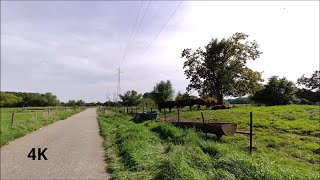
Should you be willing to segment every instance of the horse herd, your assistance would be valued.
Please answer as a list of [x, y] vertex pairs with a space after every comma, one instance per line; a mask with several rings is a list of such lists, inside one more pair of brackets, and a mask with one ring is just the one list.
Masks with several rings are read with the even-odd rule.
[[168, 108], [171, 113], [171, 109], [175, 107], [180, 108], [182, 108], [186, 106], [189, 106], [190, 112], [193, 105], [198, 105], [198, 110], [199, 110], [201, 105], [206, 106], [207, 110], [209, 108], [216, 110], [217, 109], [229, 109], [229, 107], [223, 104], [216, 104], [218, 103], [214, 100], [207, 99], [203, 99], [197, 98], [199, 99], [184, 99], [173, 101], [167, 101], [159, 102], [158, 104], [158, 108], [161, 113], [162, 108], [163, 109]]

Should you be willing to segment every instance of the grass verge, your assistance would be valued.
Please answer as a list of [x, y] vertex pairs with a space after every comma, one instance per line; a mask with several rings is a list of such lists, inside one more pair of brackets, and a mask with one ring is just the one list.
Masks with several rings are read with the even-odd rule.
[[107, 166], [112, 175], [112, 179], [319, 179], [319, 167], [317, 163], [311, 163], [307, 161], [298, 159], [276, 149], [258, 145], [259, 149], [250, 155], [246, 149], [247, 137], [243, 135], [237, 135], [223, 138], [222, 142], [215, 142], [212, 135], [206, 138], [204, 134], [193, 129], [181, 129], [164, 122], [147, 121], [140, 123], [135, 123], [132, 117], [110, 111], [103, 112], [98, 110], [98, 120], [101, 134], [104, 139], [104, 146], [106, 153]]

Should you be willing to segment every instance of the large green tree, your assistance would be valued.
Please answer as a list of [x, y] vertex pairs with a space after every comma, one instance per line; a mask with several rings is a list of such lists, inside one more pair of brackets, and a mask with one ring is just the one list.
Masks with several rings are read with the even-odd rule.
[[211, 40], [208, 45], [205, 46], [204, 51], [201, 47], [194, 51], [190, 49], [184, 49], [182, 53], [182, 58], [184, 57], [187, 59], [184, 63], [184, 73], [190, 81], [186, 91], [193, 89], [197, 90], [200, 96], [208, 95], [211, 97], [216, 97], [219, 104], [223, 104], [223, 96], [243, 96], [250, 93], [254, 93], [261, 88], [260, 81], [262, 82], [261, 73], [252, 70], [245, 65], [248, 60], [256, 60], [262, 52], [258, 51], [259, 46], [256, 41], [251, 41], [253, 42], [246, 41], [248, 35], [241, 33], [235, 33], [232, 37], [220, 39], [220, 41], [216, 38]]
[[60, 102], [59, 101], [57, 98], [58, 97], [54, 95], [50, 92], [48, 92], [43, 95], [47, 100], [47, 105], [50, 106], [55, 106], [59, 105]]
[[141, 99], [142, 95], [137, 93], [137, 91], [133, 90], [129, 91], [128, 91], [123, 94], [124, 95], [119, 95], [120, 99], [121, 98], [123, 106], [124, 105], [131, 106], [135, 106], [139, 104]]
[[297, 91], [297, 89], [294, 85], [294, 83], [288, 80], [284, 77], [285, 78], [280, 78], [277, 76], [272, 76], [264, 87], [265, 88], [257, 92], [252, 96], [252, 100], [253, 100], [258, 103], [261, 103], [267, 105], [284, 105], [289, 104], [290, 101], [294, 102], [294, 95]]
[[158, 103], [162, 101], [166, 101], [174, 99], [173, 98], [173, 94], [174, 92], [171, 81], [169, 80], [165, 81], [161, 81], [155, 85], [153, 91], [151, 93], [153, 98], [156, 103]]
[[303, 85], [308, 88], [312, 90], [316, 90], [315, 89], [319, 90], [320, 88], [320, 71], [316, 70], [317, 71], [314, 71], [310, 78], [305, 77], [304, 73], [297, 81], [298, 86], [299, 85]]

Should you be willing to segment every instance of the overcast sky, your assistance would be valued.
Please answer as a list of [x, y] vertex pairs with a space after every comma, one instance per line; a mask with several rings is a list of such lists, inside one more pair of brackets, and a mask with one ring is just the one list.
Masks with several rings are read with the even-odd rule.
[[[294, 81], [303, 74], [309, 75], [319, 68], [319, 1], [286, 1], [282, 2], [270, 1], [257, 2], [249, 1], [232, 2], [208, 1], [183, 1], [168, 23], [156, 39], [152, 42], [181, 1], [143, 1], [142, 7], [140, 1], [77, 1], [42, 2], [36, 1], [16, 2], [1, 1], [1, 91], [52, 92], [62, 101], [83, 99], [87, 102], [96, 101], [106, 101], [107, 96], [112, 99], [117, 86], [116, 68], [121, 67], [121, 92], [133, 89], [141, 93], [151, 91], [154, 85], [161, 80], [171, 80], [176, 91], [184, 92], [188, 82], [185, 77], [182, 66], [185, 59], [181, 59], [181, 53], [184, 48], [194, 48], [203, 47], [213, 38], [229, 37], [236, 32], [243, 32], [249, 35], [249, 40], [257, 40], [263, 53], [259, 59], [248, 63], [249, 67], [257, 71], [263, 71], [263, 78], [267, 79], [273, 74]], [[124, 54], [141, 5], [141, 9], [131, 43], [124, 58]]]

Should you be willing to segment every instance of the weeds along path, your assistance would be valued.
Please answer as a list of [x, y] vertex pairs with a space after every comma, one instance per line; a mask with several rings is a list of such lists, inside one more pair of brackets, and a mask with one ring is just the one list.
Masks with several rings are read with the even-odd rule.
[[[108, 174], [106, 173], [104, 161], [104, 154], [102, 146], [103, 141], [99, 134], [96, 111], [95, 109], [90, 108], [65, 120], [56, 122], [32, 133], [9, 143], [1, 148], [1, 179], [108, 179]], [[36, 159], [28, 158], [28, 154], [31, 152], [32, 148], [35, 148]], [[44, 154], [47, 160], [43, 156], [38, 156], [38, 148], [42, 149], [47, 148]]]
[[147, 121], [143, 122], [123, 114], [110, 111], [98, 110], [98, 120], [100, 127], [100, 132], [104, 139], [104, 147], [106, 152], [107, 162], [107, 166], [111, 173], [112, 179], [315, 179], [319, 178], [319, 166], [295, 160], [284, 156], [276, 152], [261, 148], [250, 156], [245, 149], [245, 143], [244, 136], [235, 136], [233, 138], [227, 138], [220, 143], [205, 138], [204, 134], [193, 129], [182, 129], [175, 127], [168, 123]]

